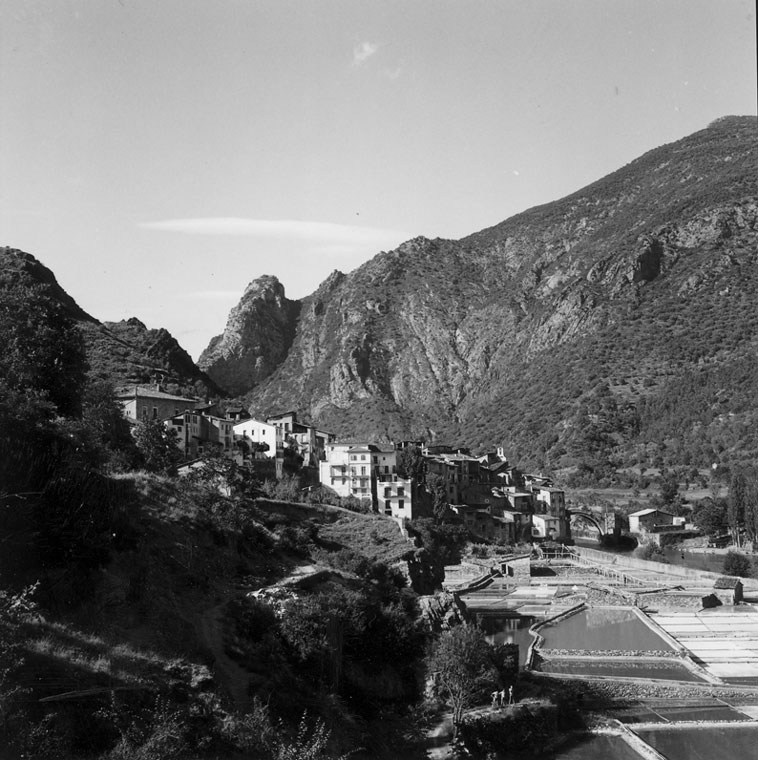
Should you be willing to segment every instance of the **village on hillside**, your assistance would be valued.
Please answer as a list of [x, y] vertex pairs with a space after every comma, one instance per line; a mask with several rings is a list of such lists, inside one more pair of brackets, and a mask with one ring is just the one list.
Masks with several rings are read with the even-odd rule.
[[547, 476], [526, 473], [510, 462], [502, 448], [478, 455], [454, 446], [406, 440], [388, 443], [373, 441], [338, 441], [335, 435], [298, 420], [296, 412], [290, 411], [255, 419], [240, 405], [224, 406], [206, 403], [196, 398], [168, 393], [159, 385], [135, 385], [117, 390], [116, 398], [129, 422], [153, 420], [162, 423], [181, 453], [180, 471], [186, 471], [212, 451], [252, 470], [258, 478], [280, 480], [288, 474], [298, 473], [304, 490], [323, 489], [325, 493], [394, 519], [402, 529], [405, 521], [432, 515], [443, 504], [465, 525], [474, 540], [505, 545], [550, 541], [570, 542], [575, 538], [630, 534], [642, 540], [660, 544], [663, 534], [695, 530], [682, 517], [655, 506], [628, 514], [594, 514], [586, 508], [567, 506], [566, 493]]

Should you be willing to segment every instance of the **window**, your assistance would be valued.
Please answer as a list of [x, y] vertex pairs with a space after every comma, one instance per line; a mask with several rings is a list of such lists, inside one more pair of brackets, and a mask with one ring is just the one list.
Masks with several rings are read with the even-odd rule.
[[361, 455], [361, 461], [365, 461], [366, 460], [366, 456], [365, 455]]
[[361, 475], [366, 475], [366, 468], [365, 466], [361, 466]]
[[390, 497], [391, 495], [391, 488], [389, 487], [385, 487], [384, 492], [384, 496], [386, 497]]
[[398, 509], [402, 510], [404, 507], [404, 501], [403, 499], [399, 499], [398, 502]]
[[397, 495], [400, 496], [404, 496], [404, 487], [400, 486], [397, 490]]

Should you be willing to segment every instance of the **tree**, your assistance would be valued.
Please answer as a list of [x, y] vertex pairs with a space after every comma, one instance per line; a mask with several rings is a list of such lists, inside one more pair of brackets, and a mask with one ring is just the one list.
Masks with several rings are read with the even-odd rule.
[[397, 472], [404, 478], [409, 478], [414, 480], [418, 484], [424, 483], [425, 469], [425, 462], [421, 450], [418, 446], [408, 446], [399, 452], [397, 460]]
[[407, 531], [417, 547], [412, 558], [409, 562], [409, 571], [414, 591], [423, 594], [430, 594], [441, 587], [445, 575], [444, 566], [456, 564], [460, 561], [461, 551], [468, 538], [468, 532], [465, 526], [445, 523], [438, 523], [429, 518], [419, 518], [407, 524]]
[[432, 675], [434, 694], [452, 707], [453, 715], [454, 737], [456, 737], [465, 710], [473, 705], [485, 700], [488, 692], [495, 688], [498, 680], [498, 674], [493, 661], [493, 650], [481, 629], [473, 625], [463, 624], [442, 633], [427, 663], [428, 674]]
[[744, 523], [745, 512], [748, 496], [748, 488], [747, 479], [744, 472], [740, 469], [735, 469], [732, 476], [729, 489], [727, 517], [734, 543], [739, 543], [739, 530]]
[[212, 449], [204, 454], [197, 466], [192, 468], [187, 477], [187, 481], [202, 488], [208, 489], [215, 493], [221, 491], [229, 495], [236, 495], [257, 498], [262, 494], [260, 484], [251, 469], [226, 456], [223, 452], [217, 449]]
[[706, 497], [697, 503], [693, 511], [693, 521], [696, 526], [705, 533], [711, 535], [719, 535], [727, 526], [727, 504], [725, 500]]
[[750, 559], [742, 553], [731, 550], [725, 556], [723, 566], [723, 573], [726, 575], [742, 577], [752, 577], [752, 565]]
[[447, 487], [444, 478], [438, 474], [433, 473], [426, 476], [425, 482], [427, 492], [431, 495], [433, 504], [433, 514], [437, 522], [443, 522], [450, 512], [449, 503], [447, 497]]
[[150, 419], [138, 422], [135, 429], [135, 441], [144, 461], [145, 468], [151, 471], [171, 475], [176, 475], [177, 466], [181, 458], [181, 451], [178, 445], [175, 430], [170, 430], [159, 420]]
[[676, 499], [678, 495], [679, 484], [676, 472], [670, 471], [662, 476], [660, 482], [660, 498], [663, 505], [668, 506], [672, 505]]
[[129, 424], [120, 405], [115, 400], [113, 386], [107, 381], [93, 380], [85, 386], [82, 402], [82, 419], [70, 421], [66, 427], [70, 435], [78, 440], [92, 466], [104, 467], [112, 471], [123, 471], [134, 469], [138, 464], [140, 455]]
[[83, 337], [74, 319], [69, 315], [61, 302], [47, 294], [43, 286], [0, 277], [0, 378], [10, 390], [49, 400], [57, 414], [77, 417], [81, 412], [81, 400], [85, 379], [86, 363]]

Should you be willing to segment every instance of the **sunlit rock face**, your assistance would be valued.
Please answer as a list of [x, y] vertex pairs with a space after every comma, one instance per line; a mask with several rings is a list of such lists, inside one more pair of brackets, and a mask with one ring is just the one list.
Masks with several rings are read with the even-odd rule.
[[292, 343], [296, 321], [300, 308], [299, 302], [287, 299], [283, 286], [275, 276], [262, 276], [248, 285], [238, 305], [230, 312], [224, 333], [213, 338], [198, 360], [198, 364], [216, 382], [234, 396], [250, 390], [271, 374], [284, 359]]

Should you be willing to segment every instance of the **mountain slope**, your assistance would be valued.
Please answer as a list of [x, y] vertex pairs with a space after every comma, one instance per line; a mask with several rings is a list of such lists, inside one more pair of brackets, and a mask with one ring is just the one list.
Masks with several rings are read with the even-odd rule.
[[[378, 256], [348, 275], [334, 273], [302, 305], [295, 338], [283, 364], [248, 396], [255, 411], [294, 408], [337, 433], [444, 437], [477, 447], [502, 443], [537, 463], [556, 466], [598, 457], [603, 462], [639, 443], [646, 411], [667, 385], [695, 372], [706, 372], [749, 359], [758, 321], [754, 299], [756, 230], [758, 222], [758, 166], [755, 117], [727, 117], [693, 135], [650, 152], [607, 177], [559, 201], [532, 209], [460, 241], [415, 239]], [[702, 451], [704, 461], [715, 451]]]
[[62, 304], [66, 313], [77, 321], [84, 336], [90, 376], [110, 380], [114, 385], [160, 381], [172, 390], [203, 395], [223, 395], [223, 391], [195, 365], [190, 356], [165, 329], [148, 330], [137, 318], [115, 323], [102, 323], [84, 311], [58, 283], [52, 271], [30, 254], [4, 246], [0, 251], [0, 268], [6, 278], [15, 278], [34, 284]]

